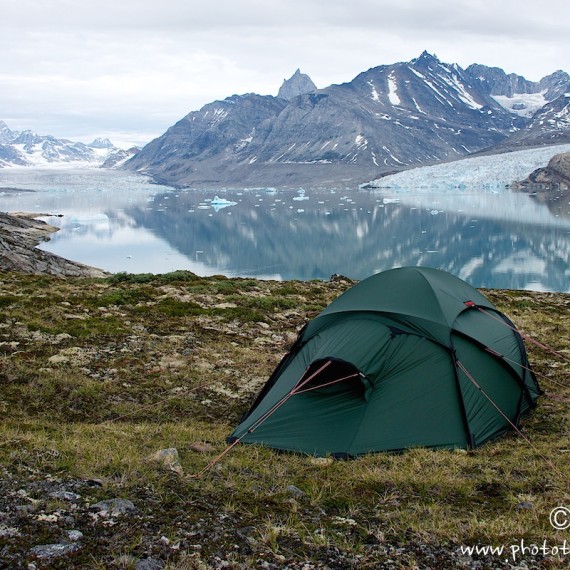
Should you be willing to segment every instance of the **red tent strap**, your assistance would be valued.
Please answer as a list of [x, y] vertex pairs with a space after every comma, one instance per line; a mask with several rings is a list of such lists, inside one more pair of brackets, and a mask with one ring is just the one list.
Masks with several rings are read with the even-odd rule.
[[570, 362], [570, 357], [563, 354], [548, 346], [543, 344], [521, 331], [517, 329], [499, 317], [487, 311], [471, 302], [465, 302], [466, 305], [471, 307], [472, 306], [476, 308], [481, 312], [500, 322], [505, 326], [521, 335], [524, 339], [534, 344], [540, 348], [548, 352], [557, 356], [565, 361]]
[[299, 394], [329, 386], [336, 384], [349, 379], [358, 377], [361, 375], [358, 373], [354, 373], [347, 376], [326, 383], [320, 384], [317, 386], [312, 387], [301, 390], [296, 390], [293, 394]]
[[[217, 456], [213, 459], [200, 471], [196, 474], [188, 476], [191, 478], [200, 478], [209, 471], [234, 447], [247, 435], [253, 432], [261, 425], [292, 396], [306, 391], [313, 390], [311, 388], [300, 390], [330, 365], [332, 361], [328, 360], [312, 374], [303, 380], [308, 371], [308, 367], [304, 373], [300, 380], [291, 391], [286, 394], [266, 412], [256, 420], [248, 430], [230, 444]], [[346, 380], [358, 374], [353, 374], [339, 380], [325, 384], [327, 385]], [[326, 385], [324, 384], [318, 387]]]

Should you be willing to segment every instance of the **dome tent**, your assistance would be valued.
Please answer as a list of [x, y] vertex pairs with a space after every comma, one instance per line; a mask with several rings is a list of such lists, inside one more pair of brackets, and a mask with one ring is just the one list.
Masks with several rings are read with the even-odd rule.
[[443, 271], [428, 268], [406, 267], [386, 271], [369, 277], [342, 294], [302, 329], [294, 345], [275, 370], [251, 407], [229, 438], [228, 442], [259, 443], [273, 448], [315, 455], [356, 456], [370, 452], [403, 450], [412, 447], [447, 448], [469, 448], [478, 446], [518, 425], [521, 417], [535, 405], [541, 390], [529, 366], [522, 338], [510, 321], [481, 294], [465, 282]]

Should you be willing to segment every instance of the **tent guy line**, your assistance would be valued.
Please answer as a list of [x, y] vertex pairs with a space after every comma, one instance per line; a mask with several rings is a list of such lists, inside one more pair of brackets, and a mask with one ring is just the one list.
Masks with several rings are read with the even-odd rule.
[[[483, 389], [473, 376], [458, 359], [456, 363], [466, 376], [510, 425], [516, 433], [524, 439], [534, 451], [550, 468], [554, 472], [558, 475], [568, 484], [570, 480], [554, 463], [551, 459], [544, 455], [534, 444], [506, 414], [501, 409]], [[251, 433], [258, 427], [291, 396], [296, 394], [300, 394], [318, 387], [298, 391], [295, 389], [291, 392], [282, 398], [280, 402], [258, 421], [256, 425], [240, 437], [231, 442], [224, 450], [211, 461], [198, 473], [188, 477], [199, 479], [209, 472], [217, 463], [239, 443], [247, 433]], [[328, 362], [304, 382], [302, 378], [297, 386], [300, 387], [316, 377], [321, 371], [329, 365], [331, 361]], [[355, 375], [351, 375], [322, 385], [324, 386], [338, 383], [349, 379]]]
[[512, 330], [517, 332], [525, 339], [542, 349], [570, 363], [570, 358], [564, 354], [556, 350], [541, 343], [522, 331], [517, 329], [513, 326], [498, 318], [494, 315], [486, 311], [480, 307], [476, 307], [479, 311], [497, 320]]
[[281, 406], [292, 396], [298, 393], [302, 393], [295, 390], [304, 386], [309, 382], [316, 377], [331, 364], [331, 361], [326, 361], [319, 369], [303, 381], [303, 378], [309, 369], [308, 367], [297, 385], [268, 411], [240, 437], [235, 439], [217, 456], [204, 467], [201, 471], [194, 475], [188, 476], [191, 478], [200, 478], [207, 473], [234, 447], [247, 435], [252, 433]]
[[542, 453], [526, 435], [521, 430], [517, 425], [510, 420], [510, 419], [489, 396], [482, 388], [472, 375], [459, 360], [457, 363], [459, 367], [474, 385], [503, 417], [511, 426], [515, 432], [525, 440], [539, 457], [557, 474], [565, 481], [567, 485], [570, 483], [570, 478], [557, 467], [552, 460]]

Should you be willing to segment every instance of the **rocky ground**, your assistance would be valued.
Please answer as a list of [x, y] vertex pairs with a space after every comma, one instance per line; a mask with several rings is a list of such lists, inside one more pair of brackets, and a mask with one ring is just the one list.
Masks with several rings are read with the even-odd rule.
[[[331, 519], [339, 534], [345, 535], [347, 541], [356, 540], [363, 542], [357, 554], [319, 538], [317, 531], [317, 544], [310, 545], [300, 536], [288, 531], [290, 536], [279, 536], [281, 529], [259, 529], [259, 522], [244, 517], [239, 513], [229, 513], [213, 508], [212, 499], [192, 492], [177, 497], [174, 484], [167, 516], [161, 501], [151, 490], [141, 489], [129, 498], [109, 494], [109, 485], [98, 480], [40, 477], [31, 473], [27, 478], [4, 471], [2, 481], [0, 544], [5, 544], [0, 553], [0, 568], [129, 568], [140, 570], [211, 568], [272, 569], [288, 568], [292, 570], [368, 568], [392, 570], [406, 568], [471, 569], [520, 567], [507, 560], [485, 561], [484, 557], [472, 556], [461, 552], [459, 545], [426, 543], [415, 540], [402, 542], [386, 540], [374, 533], [362, 535], [354, 518], [336, 516], [313, 504], [309, 496], [292, 484], [277, 496], [302, 513], [304, 519], [318, 529], [326, 519]], [[553, 565], [538, 561], [519, 568], [547, 568]], [[174, 535], [171, 524], [177, 527]]]

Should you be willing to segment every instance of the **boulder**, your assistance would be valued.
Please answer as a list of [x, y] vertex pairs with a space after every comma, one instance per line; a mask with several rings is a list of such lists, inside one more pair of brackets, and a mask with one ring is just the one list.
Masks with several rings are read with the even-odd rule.
[[522, 190], [547, 190], [551, 189], [566, 190], [570, 190], [570, 151], [553, 156], [546, 167], [542, 167], [535, 170], [523, 181], [514, 184], [514, 188]]

